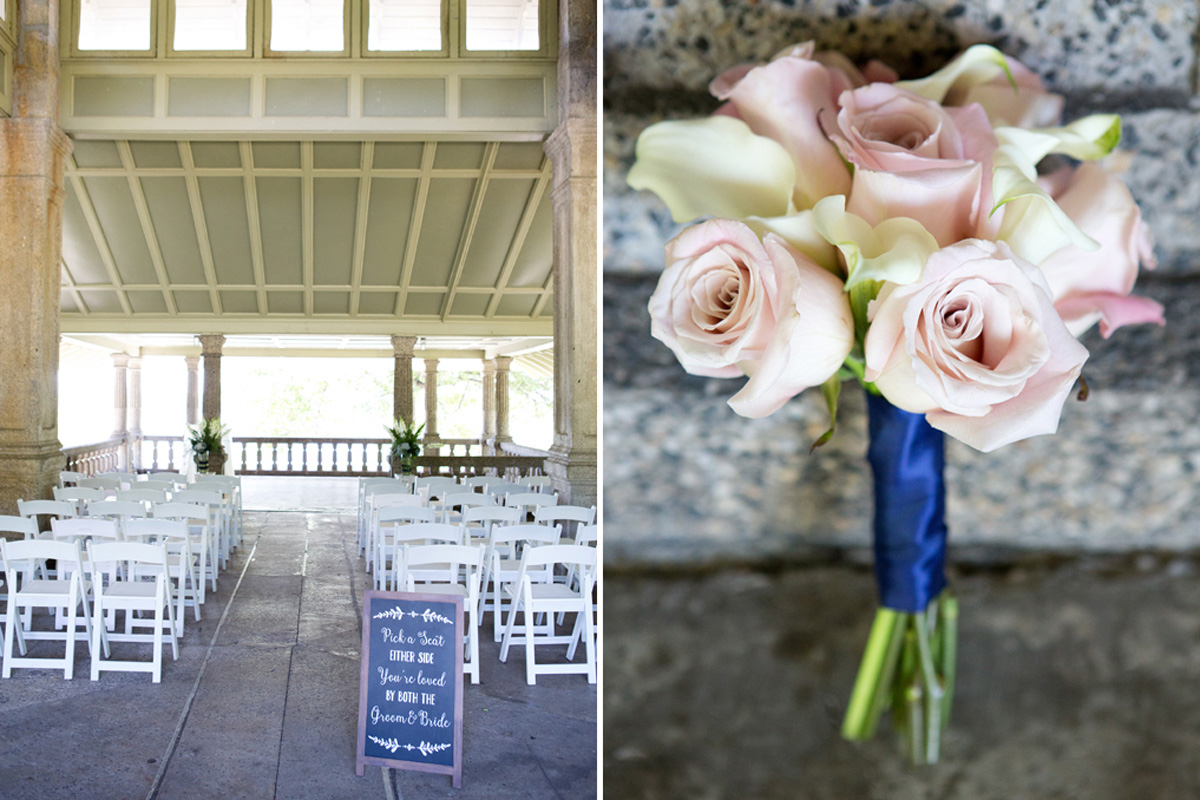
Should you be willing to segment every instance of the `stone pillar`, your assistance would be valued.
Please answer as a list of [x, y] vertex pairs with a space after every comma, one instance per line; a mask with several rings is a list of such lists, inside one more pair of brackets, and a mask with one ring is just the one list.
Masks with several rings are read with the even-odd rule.
[[597, 499], [597, 305], [597, 170], [596, 3], [592, 0], [560, 0], [560, 53], [558, 67], [558, 103], [560, 123], [544, 145], [553, 167], [553, 228], [554, 298], [555, 436], [546, 468], [564, 502], [589, 506]]
[[[439, 436], [437, 430], [437, 377], [438, 359], [432, 358], [424, 359], [426, 373], [425, 388], [425, 402], [426, 420], [423, 438], [427, 448], [431, 445], [436, 446]], [[433, 451], [425, 454], [434, 455]]]
[[48, 499], [64, 464], [57, 430], [62, 218], [65, 190], [63, 166], [72, 144], [56, 123], [59, 99], [59, 6], [57, 0], [25, 0], [17, 5], [16, 24], [18, 46], [12, 80], [13, 116], [0, 122], [0, 274], [5, 313], [0, 316], [0, 468], [0, 514], [16, 515], [16, 499]]
[[496, 357], [495, 388], [496, 438], [497, 444], [513, 441], [509, 429], [509, 377], [512, 358], [508, 357]]
[[417, 337], [405, 336], [392, 336], [391, 340], [395, 355], [393, 407], [393, 419], [402, 419], [411, 424], [413, 423], [413, 382], [412, 359]]
[[141, 371], [142, 361], [141, 357], [131, 357], [128, 362], [129, 380], [128, 431], [129, 435], [127, 469], [133, 472], [138, 472], [141, 467], [142, 433], [141, 425], [142, 375]]
[[118, 470], [125, 470], [129, 461], [129, 448], [127, 420], [128, 413], [127, 390], [127, 374], [130, 357], [124, 353], [113, 353], [111, 357], [114, 365], [113, 428], [110, 438], [118, 438], [125, 437], [126, 443], [118, 449]]
[[199, 410], [200, 406], [199, 397], [199, 372], [200, 356], [186, 356], [185, 361], [188, 373], [187, 384], [187, 406], [186, 417], [188, 425], [197, 425], [200, 421]]
[[204, 363], [204, 377], [202, 413], [203, 419], [219, 419], [221, 414], [220, 363], [225, 336], [217, 334], [199, 335]]
[[486, 447], [493, 446], [496, 433], [495, 377], [496, 373], [496, 362], [492, 359], [485, 359], [482, 363], [482, 379], [483, 439]]

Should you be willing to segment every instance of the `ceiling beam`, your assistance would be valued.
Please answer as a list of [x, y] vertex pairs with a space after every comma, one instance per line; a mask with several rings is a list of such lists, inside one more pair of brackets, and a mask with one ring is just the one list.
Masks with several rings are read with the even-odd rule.
[[495, 285], [495, 292], [485, 311], [484, 317], [493, 318], [497, 310], [503, 293], [508, 290], [508, 284], [517, 259], [523, 247], [532, 223], [552, 176], [552, 165], [548, 157], [544, 157], [537, 181], [534, 185], [527, 199], [518, 227], [505, 258], [502, 268]]
[[169, 288], [169, 281], [159, 243], [151, 219], [146, 198], [140, 180], [135, 174], [132, 152], [128, 141], [118, 141], [116, 144], [119, 156], [127, 175], [127, 180], [142, 230], [168, 313], [175, 314], [178, 310], [172, 293]]
[[118, 300], [125, 314], [132, 315], [132, 309], [129, 299], [122, 286], [121, 278], [117, 269], [114, 257], [104, 235], [93, 203], [81, 178], [73, 177], [70, 181], [75, 191], [89, 230], [113, 287], [117, 291]]
[[261, 224], [258, 204], [256, 179], [253, 168], [253, 156], [250, 142], [239, 142], [239, 148], [242, 170], [252, 264], [258, 310], [261, 315], [266, 315], [268, 310], [265, 283], [265, 272]]
[[365, 142], [362, 147], [360, 156], [359, 187], [356, 212], [349, 307], [349, 313], [352, 318], [358, 315], [362, 277], [364, 267], [372, 173], [371, 169], [374, 153], [374, 142]]
[[421, 171], [402, 263], [394, 315], [398, 318], [403, 316], [405, 308], [420, 232], [423, 222], [428, 195], [430, 180], [437, 147], [437, 142], [427, 142], [423, 145]]
[[61, 331], [65, 333], [219, 333], [227, 335], [309, 334], [322, 335], [389, 335], [455, 337], [466, 336], [549, 336], [553, 333], [551, 320], [533, 320], [524, 317], [511, 320], [456, 319], [446, 322], [430, 317], [397, 319], [389, 317], [350, 319], [346, 317], [306, 317], [299, 315], [281, 315], [264, 318], [254, 314], [199, 315], [181, 314], [174, 316], [141, 314], [130, 316], [119, 314], [93, 314], [87, 316], [63, 315], [61, 319]]
[[468, 212], [460, 238], [448, 284], [448, 290], [443, 299], [441, 318], [446, 321], [449, 317], [462, 275], [464, 266], [479, 219], [491, 172], [499, 145], [493, 141], [486, 145], [481, 169], [476, 181]]
[[211, 304], [214, 315], [220, 315], [222, 311], [209, 237], [190, 144], [182, 141], [178, 143], [181, 158], [185, 171], [185, 178], [193, 220]]
[[68, 290], [72, 295], [77, 308], [82, 315], [87, 315], [91, 313], [85, 302], [81, 293], [76, 286], [76, 283], [64, 258], [60, 263], [63, 282], [60, 284], [60, 288]]
[[303, 314], [310, 317], [313, 312], [314, 260], [314, 195], [313, 172], [313, 141], [301, 142], [301, 160], [303, 172], [301, 205], [302, 211], [301, 231], [302, 239]]

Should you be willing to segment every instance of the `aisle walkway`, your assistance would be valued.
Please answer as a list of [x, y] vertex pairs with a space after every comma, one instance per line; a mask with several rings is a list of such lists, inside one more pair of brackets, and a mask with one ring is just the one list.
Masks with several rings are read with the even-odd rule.
[[[74, 681], [63, 681], [60, 672], [19, 670], [0, 687], [0, 798], [372, 798], [385, 796], [380, 769], [369, 767], [361, 779], [354, 771], [362, 592], [367, 579], [355, 548], [353, 515], [309, 512], [247, 512], [245, 542], [204, 607], [201, 623], [189, 619], [178, 662], [165, 655], [162, 684], [154, 686], [146, 674], [103, 673], [99, 682], [90, 682], [86, 647], [78, 648]], [[448, 777], [405, 771], [394, 776], [403, 797], [508, 798], [596, 797], [596, 689], [581, 676], [542, 676], [535, 687], [526, 686], [520, 652], [501, 665], [486, 621], [481, 641], [482, 683], [465, 689], [463, 789], [452, 791]]]

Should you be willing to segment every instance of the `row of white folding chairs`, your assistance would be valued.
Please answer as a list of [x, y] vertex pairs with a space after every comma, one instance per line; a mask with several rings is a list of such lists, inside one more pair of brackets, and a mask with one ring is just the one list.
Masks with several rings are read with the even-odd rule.
[[[161, 519], [134, 519], [130, 534], [139, 541], [121, 541], [115, 521], [73, 519], [56, 521], [54, 538], [31, 538], [20, 541], [0, 540], [0, 563], [7, 589], [7, 607], [2, 635], [4, 659], [0, 677], [9, 678], [14, 668], [62, 668], [66, 679], [73, 677], [75, 641], [82, 636], [88, 644], [91, 656], [91, 680], [97, 680], [101, 670], [148, 671], [155, 683], [160, 682], [163, 638], [169, 638], [174, 658], [178, 659], [178, 638], [182, 633], [184, 603], [189, 591], [198, 617], [197, 580], [193, 567], [187, 523]], [[111, 659], [110, 641], [151, 643], [151, 661]], [[58, 639], [66, 643], [63, 658], [27, 655], [27, 639]], [[54, 613], [49, 630], [34, 628], [33, 609], [42, 607]], [[124, 632], [116, 630], [116, 611], [124, 611]], [[51, 577], [46, 562], [54, 560], [56, 569]], [[134, 617], [134, 612], [153, 612], [151, 617]], [[78, 617], [83, 616], [84, 630], [79, 631]], [[134, 628], [151, 628], [149, 633], [136, 632]], [[81, 536], [84, 525], [91, 533]]]
[[237, 476], [197, 475], [195, 483], [189, 484], [177, 473], [158, 473], [166, 478], [174, 474], [174, 479], [138, 481], [133, 489], [108, 489], [88, 486], [54, 487], [55, 500], [73, 503], [75, 508], [74, 516], [87, 516], [89, 503], [106, 499], [139, 501], [144, 503], [167, 502], [208, 502], [212, 499], [200, 494], [214, 492], [221, 495], [222, 526], [218, 541], [222, 567], [226, 566], [232, 550], [240, 544], [242, 523], [241, 481]]
[[[490, 573], [498, 578], [497, 589], [507, 600], [509, 611], [502, 651], [505, 657], [511, 641], [524, 641], [527, 649], [527, 681], [534, 684], [536, 672], [586, 672], [589, 682], [595, 682], [595, 639], [592, 594], [595, 579], [596, 549], [582, 545], [546, 545], [556, 539], [560, 529], [529, 525], [497, 526], [493, 543], [522, 541], [528, 544], [507, 586], [500, 579], [511, 574], [494, 566]], [[413, 523], [413, 536], [432, 535], [398, 544], [394, 561], [395, 587], [407, 591], [461, 596], [464, 601], [466, 654], [463, 671], [479, 684], [480, 672], [478, 637], [483, 609], [484, 574], [488, 574], [487, 564], [499, 565], [499, 553], [491, 546], [469, 545], [445, 541], [435, 544], [417, 544], [441, 536], [451, 540], [453, 526], [436, 523]], [[584, 665], [559, 665], [549, 668], [535, 666], [534, 649], [537, 644], [568, 643], [567, 661], [573, 661], [578, 641], [584, 640], [588, 657]], [[568, 612], [577, 613], [571, 637], [555, 635], [555, 611], [560, 625]], [[578, 585], [555, 584], [553, 579], [558, 565], [581, 576]], [[516, 613], [526, 611], [525, 637], [514, 637], [512, 631]], [[498, 605], [493, 605], [494, 627], [499, 632], [501, 625]], [[533, 626], [532, 613], [548, 613], [541, 625]]]
[[428, 476], [401, 475], [392, 477], [374, 477], [360, 478], [358, 486], [358, 527], [360, 551], [363, 545], [369, 519], [368, 496], [374, 492], [422, 494], [427, 497], [459, 492], [482, 493], [500, 496], [510, 493], [536, 492], [543, 493], [550, 491], [551, 482], [549, 477], [543, 475], [521, 478], [515, 483], [505, 481], [503, 477], [487, 476], [475, 476], [465, 477], [461, 480], [452, 476]]

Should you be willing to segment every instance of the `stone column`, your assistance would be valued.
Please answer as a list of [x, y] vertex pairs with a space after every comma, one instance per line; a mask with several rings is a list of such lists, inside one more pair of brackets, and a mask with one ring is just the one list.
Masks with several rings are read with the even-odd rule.
[[501, 442], [511, 442], [512, 438], [509, 430], [509, 377], [512, 357], [496, 357], [495, 388], [496, 436], [497, 447]]
[[186, 417], [188, 425], [195, 425], [200, 422], [199, 407], [199, 372], [200, 356], [186, 356], [185, 361], [188, 373], [187, 384], [187, 406]]
[[482, 381], [483, 439], [486, 447], [494, 446], [494, 440], [496, 436], [496, 419], [495, 386], [496, 362], [492, 359], [485, 359], [482, 363]]
[[141, 424], [142, 375], [141, 371], [142, 361], [141, 357], [131, 357], [128, 362], [129, 380], [128, 431], [129, 435], [127, 469], [133, 472], [139, 471], [141, 467], [142, 433]]
[[47, 499], [64, 465], [57, 429], [62, 220], [65, 191], [63, 166], [72, 144], [56, 123], [59, 100], [59, 6], [57, 0], [25, 0], [17, 4], [16, 23], [18, 47], [12, 79], [13, 114], [10, 119], [0, 119], [0, 281], [3, 290], [5, 314], [0, 315], [0, 462], [0, 514], [16, 515], [16, 499]]
[[596, 3], [592, 0], [560, 0], [560, 52], [558, 68], [558, 103], [560, 123], [544, 145], [553, 167], [553, 212], [555, 411], [555, 436], [546, 468], [564, 502], [589, 506], [597, 499], [597, 295], [597, 170]]
[[395, 355], [393, 407], [393, 419], [402, 419], [411, 424], [413, 420], [413, 382], [412, 359], [417, 337], [405, 336], [392, 336], [391, 340]]
[[130, 357], [123, 353], [112, 353], [114, 368], [113, 427], [111, 438], [126, 437], [126, 443], [118, 449], [118, 470], [125, 470], [129, 461], [129, 448], [127, 420], [128, 413], [127, 390], [127, 374]]
[[[437, 430], [437, 370], [439, 361], [435, 358], [426, 358], [424, 361], [426, 373], [425, 388], [425, 402], [426, 420], [423, 438], [427, 448], [431, 445], [436, 446], [439, 436]], [[432, 455], [436, 453], [423, 450], [425, 454]]]
[[219, 419], [221, 414], [220, 363], [225, 336], [217, 334], [199, 335], [204, 363], [204, 377], [202, 413], [203, 419]]

